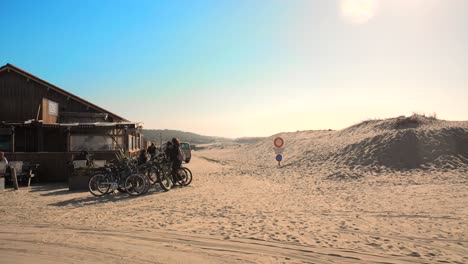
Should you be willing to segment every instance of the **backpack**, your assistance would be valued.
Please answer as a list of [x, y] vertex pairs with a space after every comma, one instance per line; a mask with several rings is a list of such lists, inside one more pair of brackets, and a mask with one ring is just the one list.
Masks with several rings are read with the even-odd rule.
[[171, 144], [164, 144], [162, 148], [162, 151], [169, 157], [171, 157], [171, 150], [173, 149], [173, 145]]
[[177, 157], [179, 161], [184, 161], [185, 159], [185, 155], [180, 146], [176, 148], [178, 148], [178, 153]]

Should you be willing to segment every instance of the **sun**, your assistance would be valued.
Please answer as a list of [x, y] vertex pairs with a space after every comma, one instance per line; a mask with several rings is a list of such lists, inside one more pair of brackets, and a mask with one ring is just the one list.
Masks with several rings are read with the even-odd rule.
[[340, 8], [342, 15], [353, 23], [357, 24], [361, 24], [365, 23], [375, 16], [378, 6], [378, 0], [340, 0]]

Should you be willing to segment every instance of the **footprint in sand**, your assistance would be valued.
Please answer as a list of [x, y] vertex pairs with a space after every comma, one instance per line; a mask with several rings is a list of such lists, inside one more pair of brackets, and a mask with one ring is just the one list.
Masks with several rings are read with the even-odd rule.
[[374, 243], [369, 243], [366, 245], [373, 247], [379, 248], [382, 246], [380, 244]]
[[422, 257], [420, 256], [422, 255], [417, 252], [412, 252], [408, 255], [414, 257]]

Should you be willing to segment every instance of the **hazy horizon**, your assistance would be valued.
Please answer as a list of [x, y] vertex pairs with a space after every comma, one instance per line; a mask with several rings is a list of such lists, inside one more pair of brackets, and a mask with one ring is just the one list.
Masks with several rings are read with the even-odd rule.
[[143, 129], [148, 130], [174, 130], [184, 132], [193, 133], [204, 136], [217, 137], [230, 139], [256, 137], [269, 137], [277, 134], [284, 133], [298, 132], [302, 131], [317, 130], [341, 130], [368, 120], [381, 120], [389, 118], [396, 118], [402, 116], [409, 117], [413, 115], [422, 115], [430, 118], [434, 117], [439, 120], [450, 121], [468, 121], [468, 119], [462, 120], [449, 120], [439, 116], [437, 113], [433, 112], [434, 113], [418, 112], [412, 112], [412, 113], [386, 117], [378, 117], [366, 118], [350, 124], [340, 128], [332, 129], [334, 128], [311, 129], [298, 130], [278, 131], [274, 133], [266, 135], [249, 136], [249, 135], [237, 137], [222, 136], [209, 134], [202, 134], [197, 132], [191, 131], [187, 131], [178, 129], [166, 128], [150, 128], [143, 126]]
[[341, 129], [370, 118], [387, 118], [419, 112], [430, 114], [435, 113], [443, 120], [466, 120], [468, 116], [466, 101], [468, 97], [468, 35], [467, 0], [418, 0], [318, 0], [264, 1], [231, 0], [167, 1], [67, 1], [51, 0], [46, 1], [4, 1], [0, 13], [8, 24], [4, 27], [0, 47], [0, 64], [10, 63], [132, 121], [143, 122], [145, 129], [173, 129], [205, 135], [233, 138], [263, 136], [300, 130]]

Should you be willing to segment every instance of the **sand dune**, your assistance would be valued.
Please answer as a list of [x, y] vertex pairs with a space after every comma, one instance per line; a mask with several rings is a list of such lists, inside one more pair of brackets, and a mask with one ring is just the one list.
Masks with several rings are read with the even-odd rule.
[[[0, 252], [3, 263], [153, 263], [443, 263], [468, 263], [467, 156], [467, 123], [424, 119], [416, 124], [401, 119], [371, 120], [340, 131], [306, 131], [280, 134], [286, 140], [285, 161], [281, 167], [277, 166], [272, 148], [272, 137], [250, 145], [236, 144], [212, 145], [194, 153], [193, 161], [188, 165], [194, 173], [194, 180], [191, 186], [164, 192], [155, 188], [146, 195], [135, 198], [119, 194], [98, 198], [93, 197], [88, 193], [69, 193], [64, 185], [42, 185], [16, 191], [9, 190], [0, 194]], [[395, 155], [403, 149], [412, 154]]]
[[284, 154], [285, 160], [283, 164], [285, 168], [289, 166], [304, 170], [325, 168], [331, 171], [331, 175], [347, 172], [351, 176], [363, 175], [367, 172], [382, 172], [386, 171], [399, 172], [416, 169], [425, 170], [456, 170], [460, 173], [464, 174], [468, 172], [468, 121], [460, 122], [439, 120], [423, 116], [415, 115], [409, 117], [401, 117], [382, 120], [369, 120], [339, 131], [306, 131], [290, 133], [280, 133], [255, 144], [240, 149], [230, 158], [234, 161], [238, 160], [238, 156], [243, 157], [242, 162], [266, 163], [270, 165], [274, 163], [272, 148], [273, 137], [280, 136], [287, 142]]

